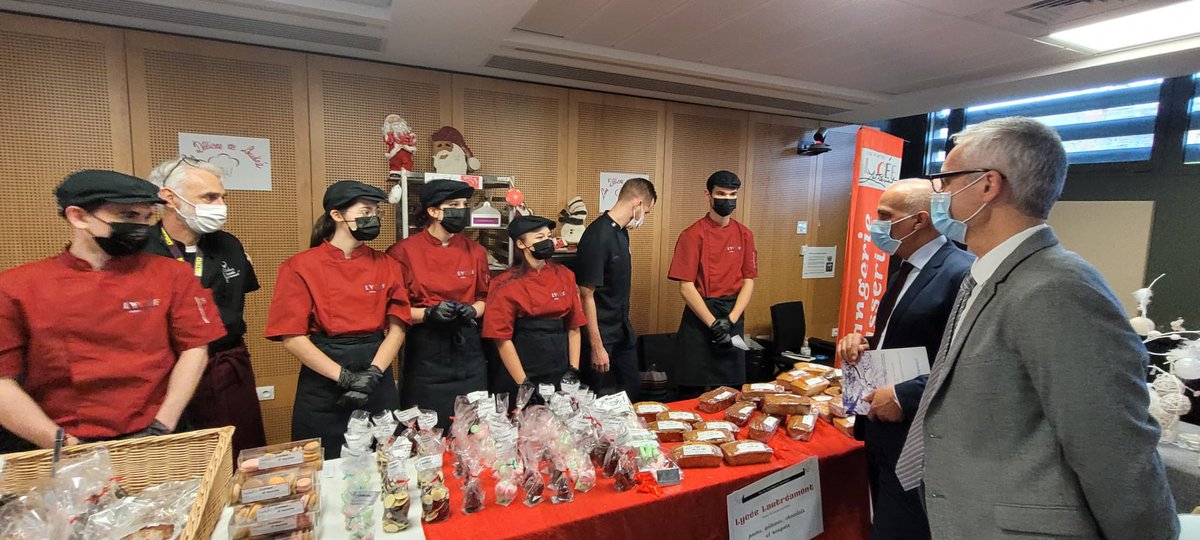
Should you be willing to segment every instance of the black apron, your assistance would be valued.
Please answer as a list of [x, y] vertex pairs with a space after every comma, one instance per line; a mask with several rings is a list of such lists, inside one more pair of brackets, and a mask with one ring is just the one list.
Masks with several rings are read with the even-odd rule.
[[407, 335], [401, 397], [402, 409], [407, 409], [413, 406], [435, 410], [438, 414], [438, 426], [444, 428], [449, 426], [456, 397], [488, 388], [487, 363], [483, 351], [481, 333], [479, 327], [462, 326], [456, 323], [426, 322], [412, 326]]
[[[558, 389], [562, 376], [570, 369], [569, 354], [569, 341], [564, 318], [517, 318], [514, 327], [513, 342], [528, 381], [535, 384], [552, 384]], [[509, 392], [510, 404], [515, 401], [518, 386], [505, 368], [494, 372], [493, 393]]]
[[[346, 392], [333, 381], [302, 365], [297, 383], [292, 422], [292, 439], [321, 438], [326, 460], [339, 458], [350, 415], [355, 408], [338, 406], [337, 402]], [[310, 335], [310, 339], [316, 347], [342, 367], [355, 371], [363, 371], [369, 367], [384, 338], [383, 332], [366, 334], [355, 334], [332, 337], [321, 334]], [[362, 409], [376, 414], [385, 409], [398, 409], [400, 404], [391, 365], [384, 370], [383, 378]]]
[[[740, 387], [746, 381], [745, 352], [732, 346], [719, 346], [712, 343], [713, 335], [708, 325], [704, 323], [685, 305], [677, 335], [679, 354], [669, 377], [671, 384], [678, 386], [724, 386]], [[705, 298], [705, 304], [713, 315], [719, 319], [728, 317], [737, 297]], [[732, 335], [744, 334], [744, 317], [734, 325]]]

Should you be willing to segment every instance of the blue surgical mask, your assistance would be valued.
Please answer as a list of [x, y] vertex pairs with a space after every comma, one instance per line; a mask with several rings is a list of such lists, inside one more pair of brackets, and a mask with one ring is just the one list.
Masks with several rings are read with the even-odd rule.
[[950, 240], [965, 245], [967, 227], [967, 223], [981, 212], [987, 203], [983, 205], [965, 220], [955, 220], [951, 214], [951, 203], [954, 195], [970, 187], [985, 177], [986, 172], [962, 188], [952, 193], [933, 193], [931, 201], [931, 219], [933, 226]]
[[875, 246], [889, 255], [894, 255], [899, 248], [902, 242], [916, 232], [916, 229], [900, 239], [896, 239], [891, 236], [891, 229], [893, 225], [913, 217], [917, 214], [912, 214], [898, 220], [875, 220], [870, 224], [869, 229], [871, 239]]

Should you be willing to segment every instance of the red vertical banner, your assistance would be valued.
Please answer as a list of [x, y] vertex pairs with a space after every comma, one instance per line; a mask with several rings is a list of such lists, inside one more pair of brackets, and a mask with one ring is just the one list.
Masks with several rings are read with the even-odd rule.
[[839, 336], [855, 333], [869, 335], [874, 332], [877, 310], [887, 282], [888, 256], [870, 241], [869, 226], [876, 216], [876, 209], [883, 191], [899, 178], [904, 140], [869, 127], [861, 127], [857, 134], [849, 221], [845, 254], [846, 259], [843, 288], [839, 319]]

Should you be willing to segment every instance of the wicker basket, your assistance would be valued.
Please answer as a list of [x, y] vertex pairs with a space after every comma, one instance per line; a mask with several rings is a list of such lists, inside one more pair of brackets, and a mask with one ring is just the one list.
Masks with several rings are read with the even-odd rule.
[[[234, 428], [226, 427], [162, 436], [86, 444], [64, 449], [63, 456], [71, 456], [99, 446], [107, 446], [116, 474], [123, 477], [122, 485], [129, 493], [137, 493], [148, 487], [169, 481], [201, 478], [201, 486], [196, 500], [188, 516], [187, 526], [180, 538], [184, 540], [208, 539], [212, 535], [228, 499], [228, 484], [232, 475], [231, 439]], [[48, 449], [3, 455], [6, 463], [0, 491], [19, 492], [29, 488], [39, 479], [49, 475], [52, 452]]]

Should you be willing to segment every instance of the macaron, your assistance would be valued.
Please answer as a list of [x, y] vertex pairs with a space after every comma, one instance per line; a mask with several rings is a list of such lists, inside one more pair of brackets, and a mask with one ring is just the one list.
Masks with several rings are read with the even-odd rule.
[[239, 471], [245, 473], [256, 472], [259, 468], [259, 462], [258, 458], [251, 458], [242, 462], [239, 466]]
[[302, 478], [297, 480], [295, 485], [295, 489], [297, 493], [306, 493], [312, 490], [312, 480], [308, 478]]

